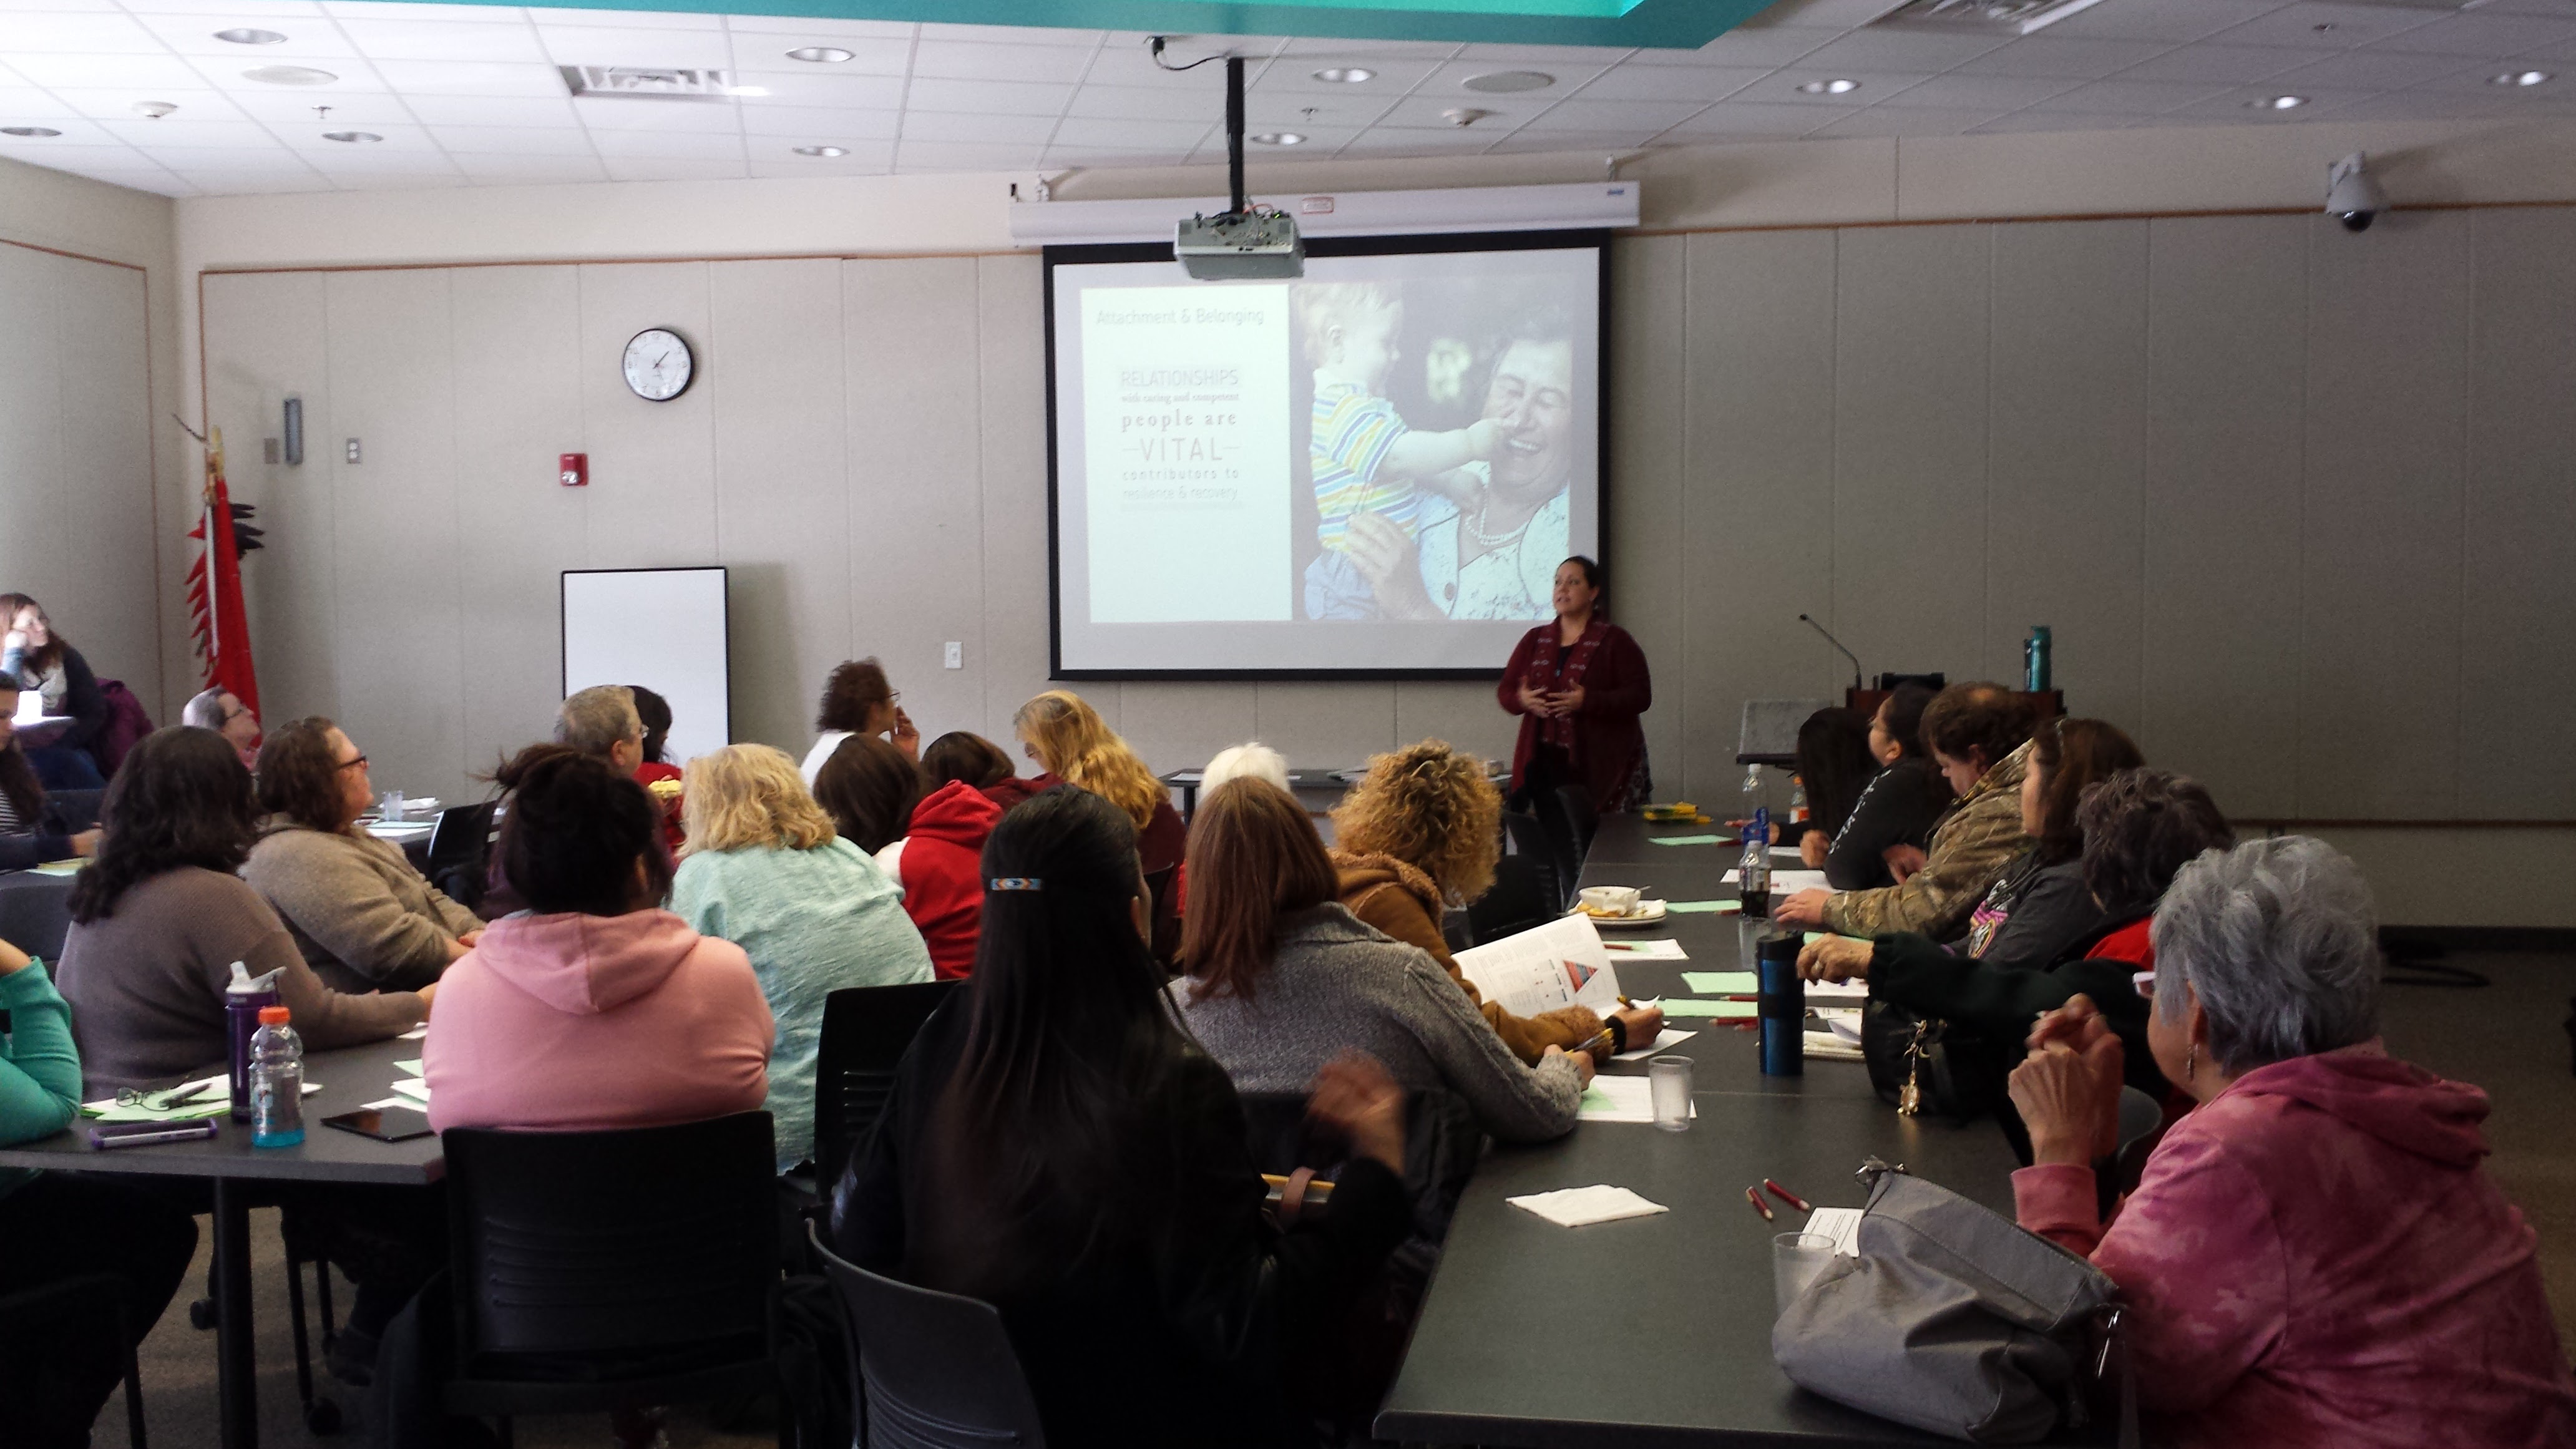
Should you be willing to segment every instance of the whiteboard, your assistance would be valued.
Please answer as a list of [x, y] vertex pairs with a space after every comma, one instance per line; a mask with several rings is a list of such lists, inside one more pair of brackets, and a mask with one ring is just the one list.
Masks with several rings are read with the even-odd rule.
[[564, 696], [595, 685], [641, 685], [660, 693], [671, 705], [674, 720], [664, 752], [674, 766], [731, 742], [727, 569], [715, 567], [565, 571], [561, 573], [562, 681]]

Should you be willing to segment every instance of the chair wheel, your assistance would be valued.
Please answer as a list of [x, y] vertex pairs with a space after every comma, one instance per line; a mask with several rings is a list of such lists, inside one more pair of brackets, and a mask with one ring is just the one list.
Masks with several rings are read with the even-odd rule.
[[193, 1329], [200, 1331], [211, 1331], [217, 1326], [216, 1306], [212, 1299], [202, 1298], [190, 1301], [187, 1311], [188, 1321]]
[[309, 1431], [318, 1436], [336, 1434], [343, 1426], [342, 1414], [335, 1400], [327, 1397], [316, 1397], [305, 1409], [305, 1421]]

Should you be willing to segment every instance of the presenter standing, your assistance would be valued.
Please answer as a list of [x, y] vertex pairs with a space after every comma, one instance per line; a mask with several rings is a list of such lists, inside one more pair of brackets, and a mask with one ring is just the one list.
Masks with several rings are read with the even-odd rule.
[[1510, 798], [1516, 809], [1567, 784], [1585, 790], [1602, 814], [1631, 809], [1651, 798], [1652, 784], [1639, 716], [1651, 706], [1651, 680], [1643, 652], [1629, 633], [1601, 617], [1600, 570], [1588, 557], [1568, 557], [1555, 571], [1551, 593], [1557, 618], [1528, 632], [1516, 647], [1496, 692], [1505, 712], [1523, 717], [1514, 754]]

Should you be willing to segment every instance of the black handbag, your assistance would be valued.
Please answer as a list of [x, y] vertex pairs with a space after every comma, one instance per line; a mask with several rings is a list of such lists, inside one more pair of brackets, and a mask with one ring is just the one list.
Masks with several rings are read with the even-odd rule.
[[1864, 1060], [1874, 1091], [1908, 1117], [1927, 1112], [1962, 1123], [1992, 1116], [2007, 1101], [2005, 1085], [2016, 1055], [1971, 1028], [1943, 1018], [1926, 1016], [1874, 996], [1864, 1008], [1861, 1036]]

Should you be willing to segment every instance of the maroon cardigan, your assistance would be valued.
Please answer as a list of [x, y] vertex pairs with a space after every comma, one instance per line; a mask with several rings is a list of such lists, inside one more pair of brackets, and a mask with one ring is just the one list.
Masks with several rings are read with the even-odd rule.
[[[1645, 803], [1642, 794], [1630, 799], [1631, 783], [1644, 775], [1645, 743], [1638, 717], [1652, 705], [1651, 681], [1645, 656], [1630, 634], [1614, 624], [1608, 624], [1581, 681], [1586, 698], [1573, 719], [1574, 740], [1569, 760], [1576, 779], [1589, 789], [1597, 810], [1607, 814]], [[1517, 795], [1526, 782], [1527, 769], [1540, 743], [1542, 720], [1525, 712], [1517, 693], [1534, 675], [1544, 686], [1554, 679], [1558, 624], [1552, 620], [1528, 632], [1517, 645], [1496, 691], [1504, 711], [1522, 717], [1513, 759], [1511, 790]]]

